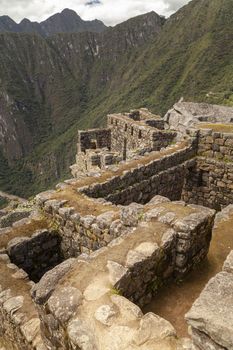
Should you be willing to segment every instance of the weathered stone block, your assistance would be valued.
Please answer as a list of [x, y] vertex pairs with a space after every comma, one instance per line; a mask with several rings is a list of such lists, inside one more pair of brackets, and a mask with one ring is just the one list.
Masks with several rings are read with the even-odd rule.
[[212, 341], [226, 349], [233, 350], [233, 296], [232, 292], [233, 288], [233, 279], [231, 273], [222, 272], [211, 279], [203, 291], [186, 316], [186, 319], [189, 325], [201, 332], [205, 333]]
[[76, 288], [72, 287], [65, 287], [63, 288], [58, 288], [49, 299], [48, 302], [48, 307], [50, 311], [56, 318], [58, 320], [62, 323], [60, 324], [66, 323], [75, 312], [78, 307], [78, 306], [82, 304], [83, 297], [81, 292]]
[[45, 302], [51, 295], [52, 294], [61, 278], [75, 265], [76, 259], [72, 258], [65, 261], [48, 272], [43, 276], [39, 283], [35, 285], [35, 286], [32, 290], [32, 295], [37, 304], [41, 304]]
[[70, 322], [67, 329], [68, 333], [68, 336], [71, 342], [76, 348], [86, 350], [98, 350], [98, 347], [97, 347], [95, 338], [93, 333], [90, 329], [87, 324], [77, 318], [70, 321]]
[[[233, 275], [233, 251], [231, 251], [231, 252], [228, 256], [225, 262], [223, 267], [223, 271], [225, 271], [229, 273], [232, 273]], [[233, 276], [232, 277], [233, 279]]]

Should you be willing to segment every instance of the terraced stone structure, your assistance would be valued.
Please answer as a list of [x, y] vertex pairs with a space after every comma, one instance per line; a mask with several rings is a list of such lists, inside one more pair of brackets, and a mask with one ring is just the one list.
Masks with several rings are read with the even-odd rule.
[[[10, 216], [10, 221], [3, 220], [4, 225], [0, 230], [0, 286], [0, 345], [8, 349], [19, 349], [136, 350], [208, 350], [233, 349], [232, 326], [233, 302], [231, 288], [233, 283], [232, 264], [232, 252], [228, 257], [223, 269], [207, 286], [186, 317], [190, 328], [190, 338], [179, 337], [170, 322], [151, 312], [143, 314], [142, 308], [154, 299], [163, 286], [185, 278], [207, 257], [213, 230], [227, 220], [233, 220], [232, 198], [233, 194], [232, 178], [233, 136], [233, 108], [178, 102], [163, 119], [143, 109], [124, 114], [109, 115], [107, 129], [79, 131], [76, 164], [71, 167], [74, 178], [57, 185], [55, 189], [37, 195], [33, 201], [4, 208], [2, 218]], [[26, 207], [27, 215], [22, 218], [15, 215]], [[233, 249], [233, 229], [229, 223], [232, 236], [228, 249]]]
[[107, 121], [107, 129], [98, 129], [78, 132], [78, 138], [76, 162], [71, 168], [73, 176], [77, 177], [83, 173], [100, 169], [104, 169], [108, 166], [124, 161], [135, 158], [147, 152], [158, 150], [167, 146], [175, 139], [176, 132], [170, 132], [164, 131], [164, 122], [159, 116], [155, 116], [146, 109], [136, 110], [129, 113], [109, 115]]

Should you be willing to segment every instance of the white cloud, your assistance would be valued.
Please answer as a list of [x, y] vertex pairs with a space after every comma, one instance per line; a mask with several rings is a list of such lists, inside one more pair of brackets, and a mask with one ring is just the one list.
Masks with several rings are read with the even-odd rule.
[[66, 8], [69, 8], [74, 10], [85, 20], [99, 19], [103, 21], [108, 25], [113, 25], [123, 21], [134, 16], [154, 10], [156, 12], [162, 15], [168, 16], [180, 7], [189, 2], [189, 0], [102, 0], [101, 3], [95, 6], [88, 6], [84, 4], [89, 0], [9, 0], [0, 0], [0, 15], [4, 15], [7, 14], [15, 20], [18, 21], [25, 17], [29, 18], [31, 20], [35, 20], [40, 21], [45, 19], [49, 16]]

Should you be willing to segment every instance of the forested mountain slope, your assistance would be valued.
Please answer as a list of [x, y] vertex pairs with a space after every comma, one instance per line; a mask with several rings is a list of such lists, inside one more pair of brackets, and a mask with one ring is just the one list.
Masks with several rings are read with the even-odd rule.
[[[4, 33], [0, 34], [0, 140], [0, 186], [7, 191], [17, 193], [25, 196], [38, 191], [68, 172], [69, 166], [73, 161], [76, 138], [77, 127], [85, 127], [92, 124], [94, 118], [84, 116], [94, 100], [99, 98], [100, 94], [110, 83], [119, 79], [119, 75], [130, 58], [158, 36], [164, 23], [164, 19], [153, 12], [142, 16], [139, 16], [107, 30], [102, 33], [90, 33], [92, 32], [58, 34], [46, 39], [36, 34], [14, 33]], [[96, 122], [101, 124], [103, 116]]]

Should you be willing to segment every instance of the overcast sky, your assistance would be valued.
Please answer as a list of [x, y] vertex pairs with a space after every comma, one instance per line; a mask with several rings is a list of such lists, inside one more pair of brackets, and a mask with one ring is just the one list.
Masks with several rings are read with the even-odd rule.
[[108, 25], [114, 25], [136, 15], [142, 14], [153, 10], [162, 15], [168, 16], [190, 1], [191, 0], [0, 0], [0, 15], [8, 15], [16, 21], [18, 22], [25, 17], [29, 18], [31, 20], [42, 21], [54, 13], [59, 12], [65, 8], [69, 8], [75, 10], [83, 19], [88, 20], [94, 19], [96, 18], [101, 20]]

